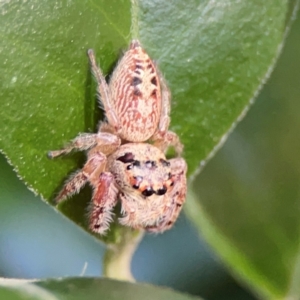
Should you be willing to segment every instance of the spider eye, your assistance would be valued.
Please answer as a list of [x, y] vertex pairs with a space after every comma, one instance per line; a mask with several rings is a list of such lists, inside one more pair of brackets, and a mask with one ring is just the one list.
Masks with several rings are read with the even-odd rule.
[[145, 162], [146, 167], [148, 168], [152, 168], [156, 167], [156, 165], [155, 161], [151, 161], [149, 160]]
[[141, 164], [140, 161], [136, 160], [133, 161], [133, 166], [138, 167], [140, 167]]
[[161, 164], [165, 167], [169, 167], [170, 166], [170, 162], [163, 159], [161, 159], [159, 160]]
[[150, 187], [148, 187], [142, 192], [142, 196], [143, 194], [144, 196], [148, 197], [154, 194], [154, 190]]
[[123, 163], [129, 163], [134, 161], [134, 157], [133, 153], [129, 152], [126, 153], [122, 156], [118, 157], [117, 160], [121, 161]]
[[167, 191], [167, 189], [164, 185], [163, 187], [157, 190], [156, 193], [158, 195], [164, 195]]
[[135, 160], [125, 168], [128, 170], [130, 170], [134, 167], [140, 167], [140, 161], [136, 160]]

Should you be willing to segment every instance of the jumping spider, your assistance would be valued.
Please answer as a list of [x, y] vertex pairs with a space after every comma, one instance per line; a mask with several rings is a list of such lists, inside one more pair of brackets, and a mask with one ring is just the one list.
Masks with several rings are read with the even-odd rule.
[[184, 159], [178, 157], [167, 161], [165, 154], [169, 146], [173, 146], [178, 156], [181, 154], [183, 147], [175, 133], [168, 130], [170, 119], [170, 93], [164, 80], [155, 64], [141, 46], [138, 40], [133, 40], [114, 71], [108, 85], [100, 68], [97, 66], [93, 50], [88, 51], [91, 68], [97, 82], [97, 91], [105, 112], [107, 120], [99, 125], [98, 132], [94, 134], [84, 133], [79, 135], [63, 149], [49, 152], [50, 159], [68, 153], [74, 150], [87, 151], [87, 160], [83, 168], [70, 177], [56, 198], [57, 203], [78, 192], [88, 181], [93, 188], [93, 194], [89, 217], [89, 226], [91, 230], [100, 234], [105, 234], [112, 219], [112, 211], [118, 200], [121, 200], [121, 216], [119, 222], [124, 225], [153, 232], [162, 232], [172, 227], [180, 212], [186, 196], [186, 173], [187, 167]]

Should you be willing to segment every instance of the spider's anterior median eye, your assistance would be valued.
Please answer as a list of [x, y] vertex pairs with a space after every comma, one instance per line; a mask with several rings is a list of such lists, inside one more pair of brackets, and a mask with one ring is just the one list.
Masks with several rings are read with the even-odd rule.
[[126, 167], [127, 170], [131, 170], [133, 168], [133, 164], [131, 164]]
[[154, 194], [154, 190], [150, 187], [148, 187], [141, 193], [145, 196], [148, 197]]
[[158, 195], [164, 195], [167, 191], [167, 189], [164, 185], [163, 187], [157, 190], [156, 193]]

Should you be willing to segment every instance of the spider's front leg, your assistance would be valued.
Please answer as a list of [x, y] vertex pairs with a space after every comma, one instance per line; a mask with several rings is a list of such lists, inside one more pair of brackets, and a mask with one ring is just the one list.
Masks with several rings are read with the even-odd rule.
[[171, 171], [172, 177], [174, 184], [171, 190], [165, 196], [167, 201], [165, 206], [163, 215], [159, 217], [159, 219], [156, 226], [150, 226], [145, 228], [147, 231], [155, 233], [160, 233], [171, 228], [178, 217], [186, 198], [186, 192], [187, 188], [186, 183], [186, 178], [187, 166], [185, 160], [181, 158], [169, 159], [170, 164], [171, 162]]
[[59, 193], [55, 199], [57, 204], [66, 199], [74, 194], [78, 193], [81, 189], [88, 181], [92, 182], [96, 181], [101, 171], [103, 171], [105, 167], [106, 158], [104, 154], [100, 153], [95, 153], [89, 157], [83, 168], [75, 173], [67, 180], [62, 189]]
[[156, 132], [151, 139], [154, 141], [154, 146], [158, 147], [161, 151], [165, 153], [169, 146], [174, 146], [176, 153], [180, 156], [183, 150], [183, 146], [177, 134], [173, 132], [168, 130], [170, 122], [170, 108], [171, 94], [168, 88], [165, 80], [157, 66], [156, 65], [156, 69], [160, 80], [161, 88], [161, 94], [162, 108], [161, 112], [160, 121]]
[[93, 185], [94, 181], [96, 183], [101, 172], [105, 170], [106, 159], [106, 155], [108, 155], [115, 151], [120, 145], [121, 141], [118, 137], [112, 134], [100, 132], [96, 134], [85, 134], [81, 135], [76, 138], [67, 146], [61, 150], [53, 151], [49, 152], [49, 157], [56, 157], [56, 156], [68, 153], [74, 149], [80, 150], [84, 150], [92, 148], [88, 153], [88, 159], [83, 168], [74, 174], [68, 179], [63, 188], [60, 192], [56, 198], [56, 202], [58, 203], [74, 194], [79, 192], [80, 190], [86, 183], [88, 181]]
[[109, 224], [112, 220], [112, 208], [116, 205], [117, 201], [118, 190], [115, 184], [114, 178], [112, 174], [108, 172], [103, 172], [92, 184], [94, 188], [93, 196], [89, 211], [89, 227], [91, 231], [101, 234], [105, 233], [109, 227]]
[[121, 127], [119, 120], [112, 104], [111, 95], [108, 84], [107, 84], [104, 76], [101, 70], [97, 65], [94, 51], [90, 48], [87, 53], [88, 55], [91, 68], [91, 70], [96, 80], [97, 84], [97, 90], [100, 104], [102, 104], [108, 121], [108, 126], [112, 128], [114, 132], [114, 133], [118, 133]]
[[111, 211], [116, 204], [118, 191], [115, 185], [113, 176], [110, 172], [105, 172], [106, 162], [106, 155], [93, 149], [88, 154], [88, 159], [83, 168], [72, 176], [66, 183], [61, 191], [56, 198], [56, 202], [58, 203], [70, 196], [76, 193], [88, 182], [90, 183], [93, 188], [93, 196], [89, 211], [89, 217], [90, 219], [89, 226], [91, 230], [100, 234], [104, 234], [112, 220], [112, 212]]
[[173, 146], [175, 150], [177, 155], [179, 156], [181, 155], [183, 150], [183, 146], [178, 136], [175, 132], [171, 131], [168, 131], [164, 133], [158, 132], [154, 135], [152, 139], [154, 142], [154, 146], [155, 146], [160, 149], [163, 153], [167, 153], [166, 152], [170, 146]]
[[83, 151], [88, 150], [96, 146], [99, 146], [101, 152], [107, 155], [113, 152], [116, 148], [120, 146], [120, 139], [113, 134], [104, 132], [99, 132], [94, 134], [86, 133], [81, 134], [74, 139], [67, 145], [63, 148], [59, 150], [49, 151], [47, 156], [52, 159], [53, 158], [70, 153], [72, 150]]

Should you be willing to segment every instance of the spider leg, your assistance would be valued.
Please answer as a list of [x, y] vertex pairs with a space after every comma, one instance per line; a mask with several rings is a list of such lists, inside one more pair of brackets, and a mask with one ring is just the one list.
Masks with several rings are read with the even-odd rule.
[[101, 147], [101, 151], [105, 154], [109, 154], [115, 150], [120, 144], [120, 139], [113, 134], [104, 132], [100, 132], [93, 134], [85, 133], [81, 134], [71, 141], [67, 146], [60, 150], [48, 151], [48, 158], [54, 158], [58, 156], [67, 154], [74, 150], [78, 150], [80, 151], [87, 150], [98, 145]]
[[166, 205], [164, 209], [164, 213], [158, 220], [157, 224], [154, 226], [149, 226], [145, 228], [148, 232], [159, 233], [170, 229], [178, 217], [181, 210], [186, 197], [186, 175], [187, 167], [185, 161], [181, 158], [175, 158], [168, 161], [171, 163], [172, 176], [174, 181], [174, 185], [171, 191], [164, 196], [168, 197], [170, 199]]
[[83, 168], [70, 177], [65, 184], [63, 188], [60, 192], [56, 198], [56, 202], [58, 203], [74, 194], [79, 192], [80, 190], [86, 183], [88, 180], [93, 186], [97, 185], [99, 174], [105, 170], [106, 160], [106, 155], [108, 155], [115, 151], [120, 145], [120, 139], [116, 136], [109, 133], [104, 133], [100, 132], [96, 134], [89, 134], [89, 143], [87, 143], [85, 139], [83, 141], [80, 136], [74, 139], [71, 145], [61, 150], [51, 152], [51, 153], [55, 152], [53, 157], [59, 152], [59, 154], [70, 152], [73, 148], [82, 150], [83, 147], [87, 147], [88, 144], [90, 148], [93, 147], [88, 153], [88, 159]]
[[56, 203], [59, 203], [74, 194], [78, 193], [83, 186], [89, 181], [93, 185], [94, 182], [96, 182], [101, 172], [104, 170], [106, 161], [106, 156], [100, 152], [101, 153], [93, 153], [89, 158], [81, 170], [78, 171], [68, 179], [62, 189], [59, 193], [56, 198]]
[[159, 136], [159, 135], [163, 136], [168, 130], [170, 122], [171, 99], [171, 93], [164, 78], [157, 65], [156, 63], [155, 65], [156, 69], [160, 82], [161, 90], [162, 108], [161, 112], [160, 121], [158, 127], [157, 135]]
[[159, 125], [157, 130], [151, 139], [154, 141], [154, 145], [160, 149], [164, 154], [170, 146], [174, 146], [177, 155], [181, 155], [183, 150], [183, 146], [181, 143], [177, 134], [171, 131], [168, 131], [170, 120], [171, 93], [167, 86], [166, 82], [163, 76], [157, 66], [156, 64], [156, 70], [160, 80], [161, 90], [162, 103], [162, 107]]
[[120, 125], [118, 120], [117, 115], [112, 105], [111, 97], [109, 87], [101, 70], [97, 65], [94, 51], [90, 48], [87, 53], [89, 58], [91, 69], [92, 72], [96, 80], [97, 84], [97, 90], [98, 94], [101, 99], [100, 103], [102, 104], [109, 124], [113, 127], [116, 132], [120, 129]]
[[178, 136], [175, 132], [171, 131], [167, 131], [162, 137], [158, 131], [155, 135], [154, 135], [152, 139], [154, 142], [154, 146], [155, 146], [160, 149], [163, 153], [167, 153], [166, 152], [170, 146], [173, 146], [175, 150], [177, 155], [180, 156], [183, 150], [183, 145], [180, 141], [179, 137]]
[[122, 217], [120, 218], [119, 219], [119, 223], [124, 226], [128, 226], [134, 228], [139, 228], [139, 222], [137, 221], [137, 217], [139, 209], [137, 201], [131, 196], [125, 195], [124, 193], [120, 193], [120, 200], [122, 205], [121, 208], [121, 213]]
[[90, 208], [89, 219], [89, 227], [91, 231], [101, 234], [105, 233], [109, 227], [109, 224], [112, 220], [112, 208], [116, 205], [117, 201], [118, 190], [115, 184], [113, 175], [108, 172], [103, 172], [93, 184], [94, 188], [93, 196]]

